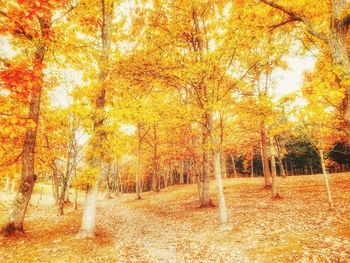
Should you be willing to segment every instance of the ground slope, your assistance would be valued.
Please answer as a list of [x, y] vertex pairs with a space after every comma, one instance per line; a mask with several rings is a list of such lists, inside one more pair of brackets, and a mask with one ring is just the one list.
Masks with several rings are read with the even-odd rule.
[[[327, 208], [325, 187], [321, 175], [288, 178], [284, 180], [279, 178], [280, 188], [283, 199], [272, 201], [270, 197], [270, 191], [263, 189], [263, 180], [259, 178], [225, 179], [225, 191], [230, 213], [232, 229], [226, 232], [219, 231], [218, 207], [202, 209], [198, 208], [196, 186], [176, 186], [165, 189], [158, 193], [143, 193], [143, 200], [138, 200], [131, 194], [106, 200], [101, 196], [98, 202], [98, 236], [93, 240], [75, 240], [75, 234], [79, 228], [81, 210], [75, 211], [69, 206], [65, 216], [61, 218], [55, 217], [55, 210], [49, 202], [37, 202], [38, 196], [33, 197], [32, 204], [29, 208], [25, 234], [14, 238], [0, 238], [0, 262], [184, 262], [313, 262], [350, 262], [350, 174], [336, 174], [330, 178], [336, 210], [330, 213]], [[215, 202], [214, 184], [212, 184], [212, 195]], [[49, 200], [48, 192], [43, 198]], [[1, 200], [8, 196], [2, 193]]]

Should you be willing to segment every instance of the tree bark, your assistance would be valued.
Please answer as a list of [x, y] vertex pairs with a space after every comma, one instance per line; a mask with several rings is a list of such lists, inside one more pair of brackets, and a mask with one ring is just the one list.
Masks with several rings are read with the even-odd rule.
[[227, 178], [227, 170], [226, 155], [221, 149], [221, 165], [223, 176], [223, 178]]
[[170, 164], [169, 174], [169, 178], [170, 180], [169, 184], [172, 185], [174, 184], [174, 169], [172, 161]]
[[285, 157], [283, 160], [285, 169], [285, 173], [287, 177], [289, 174], [288, 166], [287, 161], [287, 160]]
[[11, 190], [11, 194], [13, 194], [15, 189], [15, 184], [16, 180], [14, 179], [12, 179], [12, 185]]
[[235, 159], [233, 155], [231, 155], [231, 160], [233, 168], [234, 178], [237, 178], [238, 177], [237, 174], [236, 168]]
[[270, 138], [270, 143], [271, 161], [271, 176], [272, 182], [271, 186], [272, 190], [272, 198], [275, 199], [280, 197], [278, 190], [277, 179], [276, 167], [275, 154], [275, 148], [273, 144], [273, 138]]
[[77, 210], [78, 208], [78, 192], [77, 188], [75, 188], [75, 192], [74, 205], [74, 210]]
[[180, 167], [179, 178], [180, 176], [179, 181], [180, 184], [184, 184], [184, 162], [182, 159], [180, 162]]
[[157, 124], [153, 125], [153, 136], [154, 140], [153, 149], [153, 165], [152, 184], [152, 189], [155, 193], [156, 192], [160, 191], [159, 172], [158, 147], [158, 141]]
[[271, 187], [271, 175], [268, 158], [268, 151], [267, 153], [268, 145], [267, 133], [266, 131], [265, 122], [263, 121], [261, 121], [260, 126], [261, 142], [262, 154], [263, 166], [265, 182], [265, 188], [267, 188]]
[[[35, 87], [31, 92], [29, 108], [28, 120], [31, 120], [35, 125], [35, 127], [30, 127], [26, 128], [25, 138], [23, 147], [22, 162], [22, 174], [18, 191], [9, 214], [9, 216], [5, 225], [1, 232], [4, 235], [11, 235], [17, 232], [24, 232], [23, 227], [23, 222], [36, 180], [35, 169], [34, 165], [35, 161], [35, 150], [37, 134], [38, 123], [40, 111], [40, 106], [43, 83], [43, 74], [42, 65], [46, 49], [45, 41], [43, 41], [37, 48], [33, 62], [35, 72], [40, 76], [34, 86]], [[50, 27], [49, 23], [40, 19], [40, 24], [42, 32], [42, 37], [45, 39]]]
[[55, 204], [58, 205], [59, 195], [58, 175], [58, 169], [54, 160], [51, 164], [52, 176], [53, 189], [53, 193], [55, 201]]
[[203, 150], [202, 155], [203, 161], [202, 180], [201, 179], [202, 185], [202, 194], [201, 207], [205, 207], [213, 205], [212, 204], [210, 197], [210, 165], [208, 144], [210, 136], [209, 126], [210, 124], [210, 114], [209, 112], [205, 112], [203, 117], [204, 121], [204, 125], [202, 127], [202, 144]]
[[142, 141], [141, 130], [141, 125], [139, 122], [137, 126], [138, 138], [138, 159], [137, 164], [136, 183], [136, 197], [137, 199], [141, 199], [141, 191], [142, 193], [141, 182], [142, 171], [141, 162], [141, 145]]
[[165, 189], [168, 185], [168, 169], [169, 171], [168, 166], [167, 164], [164, 168], [163, 178], [164, 182], [164, 187]]
[[216, 185], [216, 189], [218, 198], [219, 208], [220, 217], [221, 229], [227, 229], [229, 221], [229, 218], [226, 203], [223, 189], [223, 185], [221, 171], [221, 162], [220, 157], [221, 155], [219, 150], [215, 150], [213, 151], [214, 161], [214, 172]]
[[217, 198], [218, 196], [219, 209], [220, 217], [221, 229], [227, 229], [229, 220], [223, 188], [221, 163], [221, 144], [219, 140], [216, 140], [215, 136], [213, 133], [213, 119], [212, 114], [208, 113], [208, 121], [209, 119], [208, 126], [208, 131], [210, 139], [212, 149], [212, 153], [214, 158], [214, 173], [216, 186]]
[[3, 192], [8, 192], [10, 180], [8, 176], [6, 176], [6, 181], [5, 186], [3, 190]]
[[281, 177], [286, 179], [287, 175], [284, 168], [283, 163], [282, 151], [279, 140], [278, 139], [277, 137], [275, 140], [276, 141], [277, 153], [278, 160], [280, 171]]
[[326, 187], [328, 200], [329, 208], [331, 210], [333, 210], [334, 209], [333, 204], [332, 196], [330, 187], [327, 173], [324, 160], [324, 155], [323, 150], [319, 150], [320, 161], [321, 163], [322, 171]]
[[98, 187], [98, 183], [94, 184], [96, 185], [90, 186], [88, 187], [85, 200], [83, 214], [81, 226], [79, 232], [77, 236], [79, 238], [91, 238], [95, 236], [96, 214], [96, 206]]
[[254, 149], [252, 149], [251, 158], [251, 178], [255, 177], [254, 176]]

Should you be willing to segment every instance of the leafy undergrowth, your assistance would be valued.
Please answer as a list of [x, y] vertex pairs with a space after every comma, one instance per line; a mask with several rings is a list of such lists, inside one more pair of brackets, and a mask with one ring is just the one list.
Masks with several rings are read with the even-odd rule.
[[[271, 200], [270, 191], [263, 188], [263, 180], [259, 178], [225, 179], [225, 192], [230, 214], [231, 231], [219, 231], [218, 207], [199, 209], [195, 185], [170, 187], [158, 193], [144, 193], [141, 200], [136, 200], [134, 194], [129, 194], [106, 201], [101, 195], [98, 204], [98, 230], [96, 239], [79, 240], [75, 238], [80, 222], [81, 210], [75, 211], [69, 206], [64, 217], [58, 218], [54, 207], [48, 202], [36, 203], [38, 196], [34, 196], [25, 225], [26, 233], [9, 238], [0, 238], [0, 262], [313, 262], [350, 262], [350, 232], [349, 228], [350, 203], [350, 174], [332, 174], [330, 178], [334, 198], [335, 211], [329, 212], [323, 180], [320, 175], [299, 177], [292, 177], [279, 181], [282, 199]], [[212, 199], [217, 204], [214, 192], [214, 182], [212, 182]], [[45, 192], [44, 199], [49, 198]]]

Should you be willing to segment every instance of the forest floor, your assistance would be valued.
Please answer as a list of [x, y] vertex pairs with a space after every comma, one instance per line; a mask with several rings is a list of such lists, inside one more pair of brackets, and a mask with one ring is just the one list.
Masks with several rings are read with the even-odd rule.
[[[25, 223], [26, 234], [0, 239], [0, 262], [350, 262], [350, 174], [330, 174], [330, 181], [333, 192], [335, 211], [328, 211], [327, 196], [321, 175], [292, 177], [278, 180], [283, 198], [271, 201], [271, 191], [263, 189], [263, 178], [231, 178], [225, 180], [225, 192], [230, 214], [231, 231], [219, 231], [218, 207], [202, 209], [198, 207], [196, 185], [173, 186], [156, 193], [144, 193], [141, 200], [136, 200], [134, 194], [127, 194], [107, 200], [101, 194], [97, 206], [97, 238], [81, 240], [75, 238], [80, 222], [83, 197], [81, 197], [78, 211], [74, 211], [72, 206], [68, 206], [64, 217], [57, 217], [49, 188], [44, 190], [44, 198], [38, 203], [39, 194], [34, 194]], [[0, 193], [0, 202], [14, 197], [10, 194]], [[212, 199], [216, 204], [215, 185], [212, 181]]]

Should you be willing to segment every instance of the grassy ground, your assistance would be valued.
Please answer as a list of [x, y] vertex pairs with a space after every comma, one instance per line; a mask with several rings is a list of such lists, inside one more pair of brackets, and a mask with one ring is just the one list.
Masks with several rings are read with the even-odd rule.
[[[52, 195], [49, 189], [44, 190], [44, 199], [37, 204], [39, 189], [33, 197], [25, 225], [27, 233], [16, 237], [0, 239], [0, 262], [177, 262], [350, 262], [350, 174], [331, 174], [330, 179], [335, 207], [335, 211], [328, 211], [327, 198], [322, 176], [318, 175], [278, 179], [282, 199], [270, 200], [271, 191], [263, 189], [263, 178], [225, 179], [225, 194], [230, 214], [231, 230], [224, 232], [219, 230], [218, 207], [202, 209], [198, 208], [196, 185], [170, 187], [158, 193], [144, 193], [141, 200], [136, 200], [132, 193], [106, 201], [102, 196], [98, 202], [98, 236], [93, 240], [79, 240], [74, 237], [79, 228], [81, 210], [75, 211], [70, 206], [66, 210], [66, 216], [59, 218], [55, 216], [56, 212], [49, 200]], [[212, 181], [212, 199], [217, 204]], [[0, 197], [4, 199], [3, 192]]]

